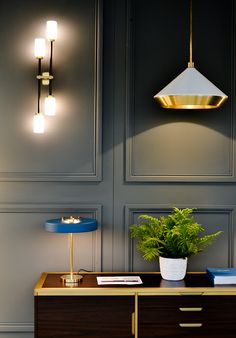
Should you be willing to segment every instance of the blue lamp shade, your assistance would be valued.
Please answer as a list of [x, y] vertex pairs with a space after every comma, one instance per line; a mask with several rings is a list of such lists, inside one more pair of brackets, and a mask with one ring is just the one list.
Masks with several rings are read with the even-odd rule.
[[97, 220], [93, 218], [83, 218], [81, 217], [79, 222], [77, 223], [65, 223], [61, 218], [48, 220], [45, 223], [45, 230], [50, 232], [63, 233], [78, 233], [89, 232], [97, 230]]

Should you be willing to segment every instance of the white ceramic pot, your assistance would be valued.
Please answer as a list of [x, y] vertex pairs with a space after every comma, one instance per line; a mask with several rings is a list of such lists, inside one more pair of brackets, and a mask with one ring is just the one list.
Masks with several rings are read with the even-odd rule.
[[160, 268], [160, 272], [163, 279], [173, 281], [181, 280], [185, 277], [186, 273], [187, 265], [187, 257], [185, 258], [171, 258], [159, 257]]

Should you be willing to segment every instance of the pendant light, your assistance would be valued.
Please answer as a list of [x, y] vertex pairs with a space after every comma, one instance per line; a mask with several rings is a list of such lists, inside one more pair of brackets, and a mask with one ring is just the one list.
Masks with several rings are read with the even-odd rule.
[[163, 108], [180, 109], [209, 109], [216, 108], [220, 107], [223, 103], [228, 97], [212, 83], [197, 70], [194, 66], [192, 58], [192, 0], [190, 0], [190, 56], [188, 66], [184, 71], [165, 87], [153, 97]]

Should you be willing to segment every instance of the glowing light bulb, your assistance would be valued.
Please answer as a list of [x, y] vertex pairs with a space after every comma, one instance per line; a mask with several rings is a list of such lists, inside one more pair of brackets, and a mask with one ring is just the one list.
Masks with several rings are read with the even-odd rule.
[[56, 98], [54, 96], [50, 95], [48, 95], [45, 99], [45, 115], [50, 116], [55, 116], [56, 114]]
[[33, 132], [39, 134], [43, 134], [44, 132], [44, 116], [40, 113], [38, 113], [34, 115], [33, 122]]
[[36, 38], [35, 41], [34, 49], [34, 53], [35, 57], [39, 59], [44, 57], [45, 55], [45, 39], [41, 38]]
[[57, 38], [57, 21], [55, 21], [49, 20], [51, 21], [47, 21], [46, 26], [46, 36], [49, 41], [55, 41]]

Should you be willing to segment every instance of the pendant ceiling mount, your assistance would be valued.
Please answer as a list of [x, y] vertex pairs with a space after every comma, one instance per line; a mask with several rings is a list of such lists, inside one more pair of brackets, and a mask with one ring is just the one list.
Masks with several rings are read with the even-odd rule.
[[165, 87], [153, 97], [163, 108], [176, 109], [211, 109], [220, 107], [225, 101], [228, 97], [194, 67], [194, 64], [192, 58], [192, 0], [190, 0], [190, 49], [188, 67], [184, 71]]

